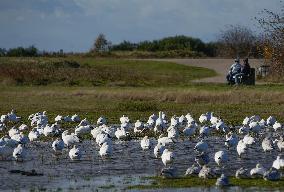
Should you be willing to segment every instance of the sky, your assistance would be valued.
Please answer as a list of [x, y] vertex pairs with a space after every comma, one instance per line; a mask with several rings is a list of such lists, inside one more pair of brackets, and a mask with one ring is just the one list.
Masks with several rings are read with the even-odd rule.
[[138, 42], [144, 40], [160, 39], [168, 36], [185, 35], [199, 38], [206, 42], [213, 41], [217, 39], [219, 32], [229, 25], [240, 25], [247, 26], [257, 32], [259, 29], [256, 24], [255, 17], [259, 16], [260, 12], [265, 8], [274, 11], [279, 11], [279, 0], [0, 0], [0, 48], [7, 48], [34, 45], [41, 50], [54, 51], [61, 49], [65, 51], [83, 52], [90, 49], [96, 37], [101, 33], [105, 34], [106, 38], [114, 44], [127, 40], [133, 42]]

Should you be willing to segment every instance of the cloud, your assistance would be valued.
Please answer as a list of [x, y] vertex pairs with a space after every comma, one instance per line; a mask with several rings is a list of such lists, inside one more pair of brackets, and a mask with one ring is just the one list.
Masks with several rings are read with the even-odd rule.
[[214, 40], [218, 33], [228, 24], [239, 24], [248, 26], [256, 30], [254, 17], [265, 8], [273, 10], [278, 10], [279, 0], [186, 0], [2, 0], [0, 3], [0, 21], [1, 29], [0, 36], [1, 46], [10, 47], [34, 44], [43, 49], [56, 50], [62, 48], [69, 51], [81, 51], [88, 50], [96, 36], [100, 33], [106, 34], [107, 38], [115, 43], [125, 40], [135, 41], [156, 39], [172, 35], [182, 34], [197, 37], [207, 41]]

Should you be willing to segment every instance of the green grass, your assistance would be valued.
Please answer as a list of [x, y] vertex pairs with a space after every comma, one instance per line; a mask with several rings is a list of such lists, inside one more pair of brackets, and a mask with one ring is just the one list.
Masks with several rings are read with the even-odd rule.
[[[199, 187], [210, 187], [215, 186], [216, 180], [217, 179], [201, 179], [197, 177], [186, 177], [171, 179], [166, 179], [159, 177], [149, 177], [145, 179], [151, 180], [151, 184], [147, 185], [140, 185], [130, 186], [129, 189], [146, 189], [167, 188], [180, 188]], [[272, 189], [283, 189], [284, 187], [284, 179], [282, 179], [278, 181], [266, 181], [262, 179], [239, 179], [232, 177], [229, 178], [230, 182], [230, 186], [238, 186], [242, 188], [254, 187]]]
[[143, 87], [147, 86], [154, 87], [174, 85], [175, 86], [181, 86], [190, 84], [190, 81], [199, 78], [215, 76], [216, 74], [213, 70], [197, 67], [193, 67], [185, 66], [173, 63], [153, 61], [144, 61], [116, 59], [104, 59], [72, 57], [62, 58], [10, 58], [0, 57], [0, 84], [7, 85], [51, 85], [74, 86], [116, 86], [121, 87], [125, 86], [138, 87]]

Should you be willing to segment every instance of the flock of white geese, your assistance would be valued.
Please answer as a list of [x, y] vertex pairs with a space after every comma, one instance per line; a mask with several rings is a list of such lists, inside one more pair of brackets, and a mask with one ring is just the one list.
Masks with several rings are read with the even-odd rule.
[[[282, 124], [277, 121], [275, 117], [271, 116], [266, 119], [262, 119], [257, 115], [246, 117], [243, 121], [242, 125], [233, 127], [227, 125], [221, 118], [216, 116], [211, 111], [201, 115], [198, 120], [194, 119], [191, 114], [170, 117], [169, 121], [164, 112], [159, 112], [158, 116], [154, 114], [149, 117], [147, 122], [144, 123], [138, 119], [133, 125], [127, 116], [123, 115], [120, 119], [120, 126], [108, 125], [105, 117], [99, 117], [95, 125], [91, 125], [87, 119], [80, 119], [79, 115], [67, 116], [58, 115], [54, 120], [54, 124], [49, 124], [47, 112], [39, 112], [29, 116], [30, 126], [21, 123], [23, 118], [17, 116], [13, 109], [9, 114], [1, 115], [0, 122], [0, 132], [3, 136], [0, 140], [0, 156], [2, 160], [12, 159], [18, 161], [25, 161], [29, 154], [26, 145], [28, 143], [37, 142], [42, 137], [48, 137], [52, 143], [50, 147], [54, 150], [55, 154], [60, 154], [68, 151], [71, 160], [80, 160], [82, 157], [82, 149], [78, 146], [83, 135], [91, 134], [96, 143], [99, 147], [99, 153], [102, 158], [107, 158], [112, 156], [113, 150], [113, 140], [117, 139], [122, 140], [129, 139], [132, 133], [138, 133], [146, 135], [140, 140], [141, 150], [153, 150], [154, 156], [161, 159], [164, 166], [161, 172], [161, 175], [168, 178], [177, 176], [174, 162], [177, 157], [175, 153], [167, 146], [174, 145], [177, 140], [182, 137], [189, 140], [194, 137], [199, 139], [194, 148], [196, 152], [195, 157], [195, 162], [191, 167], [187, 169], [185, 175], [190, 176], [197, 176], [201, 178], [217, 178], [216, 185], [223, 186], [229, 185], [229, 178], [221, 171], [228, 161], [234, 161], [230, 157], [228, 151], [236, 151], [240, 158], [246, 155], [248, 149], [254, 145], [261, 145], [265, 155], [272, 150], [278, 150], [279, 154], [272, 164], [270, 169], [266, 169], [257, 162], [255, 168], [249, 169], [242, 167], [237, 170], [235, 174], [236, 178], [245, 178], [256, 177], [274, 181], [281, 179], [281, 170], [284, 169], [284, 159], [281, 158], [281, 152], [284, 148], [284, 141], [282, 137], [283, 130]], [[209, 137], [214, 134], [218, 134], [219, 137], [225, 137], [224, 147], [228, 149], [217, 151], [213, 157], [219, 169], [210, 168], [208, 164], [210, 160], [209, 151], [210, 148], [205, 138]], [[78, 123], [77, 127], [67, 130], [62, 130], [62, 124], [69, 122]], [[153, 131], [156, 135], [160, 135], [158, 139], [149, 136]], [[256, 142], [259, 138], [263, 138], [260, 142]]]

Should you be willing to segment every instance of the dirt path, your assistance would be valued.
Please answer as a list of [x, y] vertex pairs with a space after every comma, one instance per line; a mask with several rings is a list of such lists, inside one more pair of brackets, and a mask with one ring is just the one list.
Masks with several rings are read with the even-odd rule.
[[[234, 60], [232, 59], [152, 59], [154, 60], [163, 61], [167, 61], [185, 65], [202, 67], [211, 69], [215, 70], [218, 74], [217, 76], [208, 78], [198, 79], [200, 80], [195, 80], [195, 82], [206, 82], [219, 83], [223, 83], [226, 81], [225, 78], [230, 66], [233, 64]], [[261, 65], [262, 61], [263, 60], [252, 59], [250, 60], [249, 60], [251, 67], [257, 68]]]

